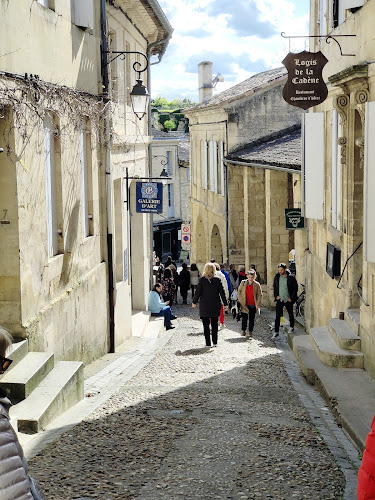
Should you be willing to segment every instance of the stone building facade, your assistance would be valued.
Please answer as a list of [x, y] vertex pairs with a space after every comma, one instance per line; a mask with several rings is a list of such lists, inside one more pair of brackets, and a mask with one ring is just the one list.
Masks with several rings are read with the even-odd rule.
[[[207, 92], [210, 86], [212, 71], [207, 71], [208, 62], [200, 64], [203, 75], [200, 79], [203, 90], [200, 97], [206, 99], [196, 107], [185, 111], [190, 123], [191, 157], [191, 202], [192, 240], [191, 261], [201, 265], [212, 258], [219, 262], [249, 266], [254, 264], [265, 282], [271, 283], [279, 261], [288, 261], [289, 253], [294, 244], [285, 228], [284, 209], [293, 206], [293, 191], [291, 187], [291, 179], [294, 171], [300, 171], [300, 155], [299, 142], [291, 156], [287, 154], [287, 145], [278, 153], [271, 153], [274, 141], [288, 142], [287, 137], [293, 131], [300, 135], [301, 111], [288, 106], [282, 97], [282, 89], [286, 81], [286, 69], [280, 68], [260, 73], [237, 85], [215, 96]], [[203, 84], [204, 77], [208, 81]]]
[[[315, 52], [321, 50], [328, 60], [322, 75], [328, 87], [328, 97], [324, 103], [315, 107], [307, 114], [305, 128], [310, 132], [306, 140], [305, 159], [306, 180], [304, 193], [307, 222], [306, 232], [300, 234], [297, 243], [300, 255], [305, 252], [307, 297], [306, 322], [308, 329], [329, 324], [330, 318], [337, 318], [340, 312], [357, 318], [365, 368], [375, 377], [374, 315], [375, 311], [375, 231], [373, 222], [375, 177], [374, 148], [375, 102], [375, 44], [371, 31], [375, 21], [375, 0], [349, 1], [343, 2], [311, 0], [311, 35], [354, 35], [336, 39], [341, 46], [341, 51], [337, 44], [327, 44], [324, 39], [312, 39], [310, 50]], [[339, 265], [336, 271], [328, 273], [332, 260]], [[308, 182], [314, 177], [321, 180], [316, 184]]]
[[[128, 87], [134, 84], [136, 75], [132, 66], [138, 55], [130, 54], [128, 59], [112, 62], [106, 51], [123, 50], [163, 56], [172, 29], [156, 2], [88, 0], [84, 2], [73, 0], [44, 0], [11, 2], [0, 0], [0, 40], [2, 51], [0, 62], [0, 157], [0, 197], [1, 201], [0, 248], [0, 321], [16, 338], [29, 338], [30, 349], [54, 353], [56, 359], [90, 361], [114, 348], [132, 334], [131, 321], [132, 309], [146, 309], [150, 278], [150, 217], [134, 213], [134, 187], [132, 181], [127, 194], [124, 179], [127, 165], [129, 176], [148, 176], [149, 134], [147, 117], [140, 121], [131, 111]], [[147, 71], [142, 80], [147, 84]], [[137, 251], [131, 250], [136, 240]], [[138, 278], [131, 282], [132, 273]], [[125, 202], [131, 203], [126, 211]]]
[[152, 172], [155, 177], [159, 177], [163, 169], [168, 176], [164, 183], [163, 190], [163, 211], [159, 214], [155, 214], [153, 218], [154, 238], [154, 250], [163, 263], [170, 255], [174, 261], [180, 259], [181, 245], [181, 223], [190, 223], [190, 176], [189, 153], [189, 135], [182, 132], [164, 132], [153, 129], [152, 134]]

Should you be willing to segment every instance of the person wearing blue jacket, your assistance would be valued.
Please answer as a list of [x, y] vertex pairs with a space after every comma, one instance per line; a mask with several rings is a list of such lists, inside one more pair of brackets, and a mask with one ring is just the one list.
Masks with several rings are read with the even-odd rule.
[[171, 309], [169, 305], [169, 301], [164, 302], [161, 298], [161, 293], [163, 288], [160, 283], [156, 283], [152, 290], [150, 292], [148, 302], [148, 310], [151, 311], [151, 316], [164, 316], [164, 325], [167, 330], [176, 328], [171, 324], [171, 320], [177, 318], [172, 313]]

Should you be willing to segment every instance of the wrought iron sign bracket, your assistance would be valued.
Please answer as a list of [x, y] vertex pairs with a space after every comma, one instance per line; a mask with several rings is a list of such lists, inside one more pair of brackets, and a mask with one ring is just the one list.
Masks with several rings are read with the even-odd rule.
[[324, 38], [327, 44], [328, 43], [329, 44], [331, 40], [334, 40], [337, 44], [338, 45], [340, 50], [341, 56], [351, 56], [353, 57], [357, 54], [346, 54], [342, 52], [342, 49], [340, 44], [336, 38], [341, 37], [353, 37], [357, 36], [355, 34], [343, 35], [333, 35], [335, 36], [329, 35], [325, 36], [319, 35], [304, 35], [288, 36], [283, 32], [281, 32], [281, 36], [284, 38], [289, 38], [287, 39], [294, 38], [320, 38], [320, 39]]
[[149, 59], [144, 53], [136, 51], [103, 51], [103, 53], [112, 55], [116, 55], [115, 56], [105, 64], [107, 65], [119, 58], [121, 58], [121, 60], [125, 60], [126, 54], [136, 54], [140, 55], [145, 58], [144, 67], [142, 70], [142, 63], [138, 61], [133, 62], [133, 67], [134, 71], [138, 73], [138, 79], [140, 79], [140, 74], [147, 70], [147, 69], [149, 65]]

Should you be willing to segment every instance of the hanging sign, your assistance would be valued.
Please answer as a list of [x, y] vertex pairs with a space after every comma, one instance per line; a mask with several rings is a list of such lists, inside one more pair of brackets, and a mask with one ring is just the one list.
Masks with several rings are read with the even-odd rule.
[[288, 79], [283, 90], [283, 97], [286, 102], [294, 106], [301, 108], [305, 110], [313, 106], [319, 105], [327, 99], [328, 90], [322, 76], [322, 72], [324, 67], [328, 61], [321, 51], [315, 53], [304, 51], [299, 53], [289, 53], [282, 62], [288, 71]]
[[304, 229], [304, 217], [302, 217], [300, 208], [293, 208], [291, 209], [285, 209], [286, 229], [287, 230], [293, 230]]
[[136, 213], [161, 213], [163, 210], [163, 183], [145, 182], [136, 182]]

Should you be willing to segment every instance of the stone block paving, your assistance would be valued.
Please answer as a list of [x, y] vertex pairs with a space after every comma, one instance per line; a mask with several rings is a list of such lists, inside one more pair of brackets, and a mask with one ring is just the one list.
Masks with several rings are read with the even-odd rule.
[[324, 415], [326, 408], [312, 388], [306, 386], [288, 353], [284, 338], [277, 345], [272, 341], [266, 317], [257, 318], [254, 339], [247, 340], [240, 336], [240, 323], [226, 316], [227, 328], [219, 332], [218, 348], [205, 349], [201, 323], [197, 311], [188, 306], [176, 306], [173, 311], [179, 316], [173, 336], [161, 351], [117, 393], [75, 426], [29, 461], [30, 473], [35, 476], [49, 499], [57, 500], [98, 498], [123, 500], [139, 498], [143, 500], [172, 499], [244, 499], [313, 500], [354, 499], [356, 475], [355, 452], [343, 434], [333, 435], [338, 429], [333, 420], [327, 422]]

